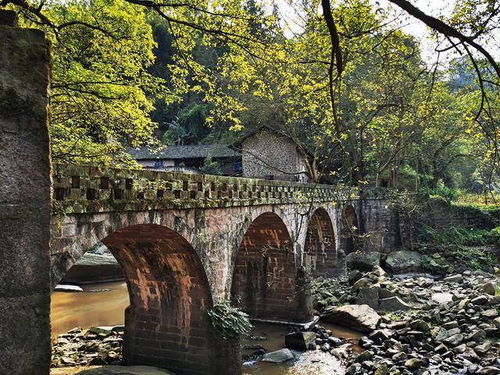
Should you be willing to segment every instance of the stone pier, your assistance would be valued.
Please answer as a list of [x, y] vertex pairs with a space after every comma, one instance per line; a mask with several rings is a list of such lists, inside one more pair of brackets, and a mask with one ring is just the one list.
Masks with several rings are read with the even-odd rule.
[[51, 182], [50, 178], [49, 141], [47, 125], [47, 114], [49, 75], [49, 45], [41, 31], [16, 28], [15, 12], [0, 11], [0, 304], [0, 373], [11, 375], [28, 375], [48, 374], [50, 361], [50, 255], [49, 250], [51, 209], [50, 200]]

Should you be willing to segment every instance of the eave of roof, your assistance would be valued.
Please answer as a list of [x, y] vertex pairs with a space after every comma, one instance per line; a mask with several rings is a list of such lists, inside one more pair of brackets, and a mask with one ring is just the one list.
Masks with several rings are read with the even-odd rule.
[[138, 160], [179, 159], [191, 159], [211, 157], [216, 158], [227, 158], [240, 156], [240, 153], [232, 149], [225, 145], [219, 144], [207, 144], [205, 145], [174, 145], [157, 149], [152, 149], [145, 147], [131, 150], [130, 152], [135, 159]]

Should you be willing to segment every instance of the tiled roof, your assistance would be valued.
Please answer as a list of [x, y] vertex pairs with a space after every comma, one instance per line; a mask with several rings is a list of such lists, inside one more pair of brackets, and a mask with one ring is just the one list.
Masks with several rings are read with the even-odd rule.
[[155, 159], [182, 159], [201, 158], [205, 158], [209, 156], [214, 158], [231, 157], [236, 157], [241, 154], [231, 149], [225, 145], [219, 144], [204, 144], [202, 145], [174, 145], [166, 147], [154, 148], [144, 147], [130, 150], [130, 152], [136, 160]]

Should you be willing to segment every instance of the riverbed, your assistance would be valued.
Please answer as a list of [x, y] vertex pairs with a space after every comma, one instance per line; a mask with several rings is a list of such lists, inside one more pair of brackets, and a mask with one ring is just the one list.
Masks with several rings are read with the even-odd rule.
[[[122, 325], [124, 321], [124, 311], [129, 303], [128, 289], [125, 282], [112, 282], [106, 283], [82, 285], [83, 292], [56, 292], [52, 293], [51, 312], [52, 334], [53, 338], [75, 327], [88, 328], [92, 326], [99, 326]], [[298, 360], [280, 365], [270, 363], [247, 361], [243, 364], [243, 373], [251, 375], [340, 375], [344, 373], [343, 367], [337, 359], [328, 353], [317, 351], [310, 351], [303, 353], [296, 352]], [[266, 337], [264, 341], [257, 342], [268, 352], [284, 348], [285, 336], [288, 332], [287, 327], [279, 325], [256, 323], [250, 335]], [[324, 327], [332, 331], [335, 336], [349, 339], [355, 344], [361, 335], [357, 332], [333, 325], [324, 325]], [[244, 339], [242, 345], [256, 343]]]

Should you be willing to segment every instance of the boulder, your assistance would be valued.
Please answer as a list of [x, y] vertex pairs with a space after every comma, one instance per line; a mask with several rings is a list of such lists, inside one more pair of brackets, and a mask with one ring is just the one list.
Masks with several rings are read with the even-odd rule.
[[316, 338], [316, 334], [314, 332], [310, 332], [306, 331], [307, 332], [295, 332], [285, 335], [285, 347], [292, 349], [302, 350], [304, 351], [310, 349], [314, 346], [314, 342]]
[[366, 304], [375, 309], [379, 308], [378, 307], [379, 291], [379, 287], [375, 286], [366, 286], [368, 287], [363, 287], [359, 289], [358, 294], [356, 298], [356, 304]]
[[356, 269], [362, 271], [370, 271], [376, 266], [380, 265], [381, 256], [380, 252], [355, 251], [351, 253], [346, 256], [347, 267], [350, 269]]
[[265, 354], [262, 359], [263, 362], [278, 363], [282, 363], [293, 359], [294, 358], [293, 354], [289, 349], [285, 348], [279, 350], [268, 353]]
[[453, 295], [450, 293], [444, 292], [446, 293], [436, 293], [432, 294], [431, 299], [436, 302], [440, 304], [446, 304], [452, 301], [453, 299]]
[[394, 311], [405, 311], [411, 308], [411, 306], [407, 304], [398, 297], [396, 296], [394, 297], [384, 298], [379, 300], [378, 303], [378, 310], [387, 312]]
[[486, 366], [476, 372], [476, 374], [481, 375], [496, 375], [500, 373], [500, 369], [499, 367], [491, 366]]
[[457, 275], [451, 275], [444, 278], [443, 281], [450, 283], [462, 283], [463, 281], [463, 276], [459, 274], [455, 274]]
[[364, 276], [363, 275], [359, 270], [353, 270], [349, 272], [348, 277], [348, 281], [350, 285], [352, 285]]
[[381, 318], [376, 311], [367, 305], [346, 305], [344, 306], [336, 307], [326, 312], [323, 318], [325, 321], [363, 332], [370, 332], [376, 329]]
[[444, 338], [444, 342], [452, 346], [457, 346], [462, 343], [464, 338], [463, 335], [458, 333], [450, 336], [445, 339]]
[[422, 359], [414, 358], [409, 358], [405, 363], [405, 367], [406, 367], [411, 370], [414, 370], [419, 368], [425, 365], [425, 363]]
[[385, 260], [385, 264], [387, 268], [390, 272], [395, 273], [416, 272], [421, 270], [422, 257], [420, 253], [412, 251], [400, 250], [402, 251], [395, 251], [390, 253]]
[[492, 295], [494, 296], [496, 293], [496, 287], [495, 283], [491, 282], [487, 282], [489, 283], [485, 283], [482, 287], [483, 292], [487, 294]]
[[386, 364], [380, 364], [376, 369], [374, 373], [374, 375], [388, 375], [389, 373], [389, 372], [388, 368]]
[[475, 305], [484, 305], [488, 303], [488, 297], [484, 295], [483, 295], [476, 297], [471, 300], [471, 303]]

